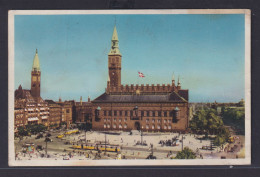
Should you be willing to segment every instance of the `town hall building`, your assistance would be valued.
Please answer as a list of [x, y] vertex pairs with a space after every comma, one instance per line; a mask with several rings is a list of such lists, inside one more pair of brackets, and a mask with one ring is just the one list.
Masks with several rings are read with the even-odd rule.
[[128, 131], [132, 130], [173, 132], [186, 131], [189, 123], [188, 114], [188, 90], [181, 88], [181, 84], [178, 78], [177, 85], [173, 75], [171, 84], [143, 85], [122, 85], [121, 82], [122, 56], [119, 49], [119, 43], [116, 25], [113, 32], [110, 51], [108, 55], [108, 75], [107, 86], [105, 92], [91, 102], [92, 106], [92, 130], [110, 131], [117, 130]]

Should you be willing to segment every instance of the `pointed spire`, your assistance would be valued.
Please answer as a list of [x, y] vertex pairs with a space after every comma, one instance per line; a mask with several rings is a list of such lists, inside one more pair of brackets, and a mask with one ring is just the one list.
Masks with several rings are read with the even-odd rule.
[[180, 86], [180, 77], [178, 75], [178, 86]]
[[172, 81], [175, 81], [174, 72], [172, 75]]
[[175, 79], [174, 74], [173, 72], [172, 79], [172, 84], [174, 87], [175, 83]]
[[109, 55], [121, 55], [119, 49], [119, 43], [118, 36], [117, 32], [116, 25], [114, 27], [111, 43], [111, 49], [109, 53]]
[[113, 34], [112, 37], [112, 41], [118, 41], [118, 36], [116, 26], [114, 26]]
[[40, 71], [40, 64], [38, 55], [38, 51], [36, 48], [36, 51], [33, 62], [32, 70], [35, 71]]

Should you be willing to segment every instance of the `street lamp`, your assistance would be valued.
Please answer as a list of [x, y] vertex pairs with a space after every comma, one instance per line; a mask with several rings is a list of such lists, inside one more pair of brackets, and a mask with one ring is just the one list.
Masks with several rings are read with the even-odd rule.
[[141, 126], [141, 145], [143, 145], [143, 130], [142, 132], [143, 126]]
[[46, 145], [45, 151], [46, 153], [46, 158], [47, 156], [47, 143], [51, 141], [50, 138], [46, 137], [45, 139]]
[[104, 153], [106, 156], [106, 141], [107, 137], [106, 136], [106, 132], [105, 134], [105, 153]]

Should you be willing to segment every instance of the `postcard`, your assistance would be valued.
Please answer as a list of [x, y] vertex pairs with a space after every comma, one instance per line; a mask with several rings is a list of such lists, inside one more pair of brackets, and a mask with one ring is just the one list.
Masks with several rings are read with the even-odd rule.
[[251, 165], [251, 95], [250, 44], [251, 12], [247, 9], [212, 9], [182, 10], [10, 10], [8, 18], [8, 60], [9, 138], [9, 166], [163, 166], [190, 165]]

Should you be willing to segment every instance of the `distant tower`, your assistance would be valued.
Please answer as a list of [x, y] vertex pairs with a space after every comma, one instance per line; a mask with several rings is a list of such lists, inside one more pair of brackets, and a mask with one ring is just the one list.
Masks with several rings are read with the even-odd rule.
[[121, 86], [121, 59], [122, 57], [119, 50], [119, 42], [116, 27], [115, 25], [114, 29], [111, 42], [111, 47], [110, 51], [108, 55], [108, 67], [109, 71], [110, 85], [112, 87], [117, 87]]
[[36, 98], [39, 98], [40, 96], [40, 81], [41, 77], [40, 64], [38, 54], [37, 48], [36, 50], [35, 57], [34, 57], [32, 69], [31, 74], [31, 95]]
[[90, 102], [91, 101], [89, 95], [88, 98], [88, 102]]

